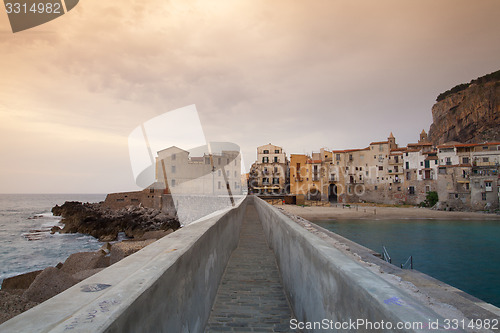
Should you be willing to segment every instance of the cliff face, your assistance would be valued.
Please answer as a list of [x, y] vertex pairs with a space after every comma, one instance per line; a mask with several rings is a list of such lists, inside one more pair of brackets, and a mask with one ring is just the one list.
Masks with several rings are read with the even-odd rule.
[[500, 141], [500, 79], [497, 78], [488, 82], [476, 82], [480, 79], [471, 82], [469, 85], [462, 85], [462, 90], [455, 92], [447, 92], [446, 97], [438, 96], [438, 102], [432, 107], [433, 122], [429, 131], [429, 140], [434, 144], [441, 144], [451, 141], [456, 141], [464, 143], [475, 143], [487, 141]]

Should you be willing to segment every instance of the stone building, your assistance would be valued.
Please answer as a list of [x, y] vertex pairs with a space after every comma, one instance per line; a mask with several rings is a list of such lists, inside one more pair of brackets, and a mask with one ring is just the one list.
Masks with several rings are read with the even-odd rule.
[[255, 194], [284, 194], [289, 193], [289, 163], [283, 148], [269, 143], [269, 144], [261, 146], [257, 148], [257, 160], [251, 167], [249, 174], [249, 192]]
[[156, 160], [156, 179], [158, 183], [164, 184], [170, 193], [175, 194], [218, 195], [238, 195], [242, 193], [241, 174], [241, 156], [238, 150], [225, 150], [227, 144], [223, 143], [212, 143], [210, 151], [208, 146], [201, 147], [190, 151], [187, 151], [174, 146], [159, 151]]

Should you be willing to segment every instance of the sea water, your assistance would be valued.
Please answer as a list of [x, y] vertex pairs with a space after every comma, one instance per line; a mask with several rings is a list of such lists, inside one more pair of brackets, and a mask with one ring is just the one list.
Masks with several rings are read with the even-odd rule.
[[50, 266], [54, 266], [66, 259], [72, 253], [98, 250], [102, 245], [98, 240], [91, 236], [80, 234], [50, 234], [50, 228], [54, 226], [62, 226], [60, 217], [54, 217], [51, 212], [51, 208], [57, 204], [61, 205], [66, 201], [97, 202], [105, 200], [105, 194], [0, 194], [0, 284], [5, 278], [36, 270], [40, 270]]
[[318, 221], [314, 223], [375, 251], [381, 254], [385, 245], [394, 265], [400, 266], [405, 263], [409, 256], [413, 257], [414, 268], [496, 306], [500, 308], [500, 220], [437, 220], [433, 219], [401, 220], [340, 220]]

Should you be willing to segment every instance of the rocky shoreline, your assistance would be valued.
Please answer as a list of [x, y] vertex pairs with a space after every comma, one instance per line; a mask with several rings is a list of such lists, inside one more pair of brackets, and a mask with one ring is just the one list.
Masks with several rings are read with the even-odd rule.
[[[2, 284], [0, 292], [0, 324], [5, 321], [41, 303], [107, 267], [136, 252], [164, 236], [169, 234], [181, 227], [177, 218], [164, 213], [158, 210], [140, 207], [131, 207], [118, 210], [113, 210], [106, 208], [100, 203], [65, 202], [62, 206], [56, 205], [52, 210], [53, 215], [62, 217], [63, 228], [53, 227], [50, 232], [71, 233], [79, 233], [91, 235], [105, 243], [100, 250], [93, 252], [81, 252], [70, 255], [64, 263], [60, 263], [54, 267], [48, 267], [42, 270], [27, 273], [5, 279]], [[124, 233], [128, 239], [117, 242], [119, 233]]]

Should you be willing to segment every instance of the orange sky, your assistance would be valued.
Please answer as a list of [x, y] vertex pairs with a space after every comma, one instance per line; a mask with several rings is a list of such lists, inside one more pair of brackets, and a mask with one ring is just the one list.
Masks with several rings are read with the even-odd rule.
[[256, 146], [271, 142], [283, 146], [288, 153], [309, 153], [323, 146], [333, 149], [365, 147], [369, 142], [385, 139], [392, 130], [400, 144], [416, 141], [421, 130], [428, 129], [431, 122], [431, 108], [437, 95], [455, 85], [497, 70], [500, 66], [500, 1], [494, 0], [385, 0], [301, 1], [289, 0], [131, 1], [81, 0], [78, 6], [66, 15], [34, 29], [12, 34], [5, 11], [0, 13], [0, 155], [0, 193], [110, 192], [134, 189], [127, 147], [127, 136], [139, 124], [159, 114], [191, 104], [196, 104], [208, 141], [232, 141], [242, 147], [247, 165], [254, 161]]

